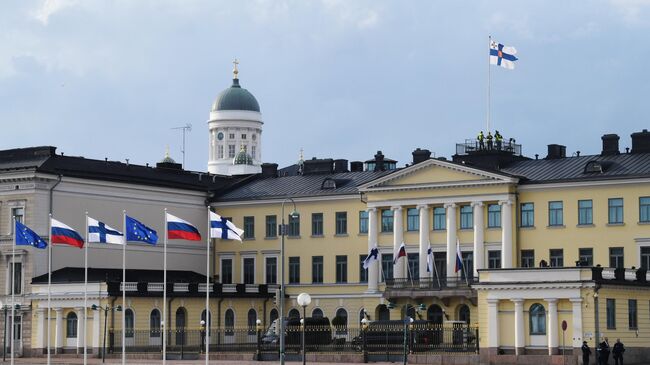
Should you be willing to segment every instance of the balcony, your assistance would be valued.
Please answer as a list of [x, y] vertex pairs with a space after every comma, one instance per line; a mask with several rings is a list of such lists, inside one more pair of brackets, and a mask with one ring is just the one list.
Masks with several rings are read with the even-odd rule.
[[414, 279], [413, 280], [404, 278], [394, 279], [386, 279], [386, 284], [384, 294], [384, 298], [409, 298], [413, 299], [429, 297], [437, 297], [443, 299], [453, 297], [464, 297], [468, 298], [474, 302], [476, 299], [476, 292], [470, 286], [479, 282], [476, 278], [471, 277], [466, 280], [463, 278], [443, 278], [439, 280], [430, 278]]
[[[275, 296], [275, 291], [279, 286], [276, 284], [234, 284], [210, 283], [209, 287], [205, 282], [168, 282], [167, 287], [167, 295], [173, 297], [204, 297], [207, 290], [213, 297], [229, 297], [270, 298]], [[122, 283], [118, 281], [107, 281], [107, 287], [109, 295], [117, 296], [121, 296], [123, 288], [128, 297], [158, 297], [163, 295], [164, 286], [162, 282], [130, 282]]]
[[463, 143], [456, 143], [456, 154], [459, 155], [492, 154], [497, 153], [505, 153], [517, 156], [522, 156], [522, 145], [514, 143], [514, 140], [504, 140], [498, 144], [494, 141], [490, 144], [488, 144], [486, 139], [482, 145], [475, 139], [468, 139]]

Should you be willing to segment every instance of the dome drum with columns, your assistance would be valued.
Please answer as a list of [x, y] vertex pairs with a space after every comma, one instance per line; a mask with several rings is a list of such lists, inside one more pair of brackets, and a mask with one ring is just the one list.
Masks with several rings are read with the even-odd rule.
[[221, 92], [213, 104], [208, 122], [210, 137], [210, 144], [208, 170], [212, 174], [229, 175], [253, 174], [261, 172], [261, 165], [262, 117], [259, 104], [254, 96], [247, 90], [240, 86], [238, 76], [237, 61], [235, 59], [233, 72], [234, 76], [232, 86]]

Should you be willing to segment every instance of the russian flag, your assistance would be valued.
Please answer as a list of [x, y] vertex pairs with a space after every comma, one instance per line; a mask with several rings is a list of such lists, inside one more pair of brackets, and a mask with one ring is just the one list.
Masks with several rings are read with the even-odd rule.
[[459, 244], [459, 239], [457, 242], [456, 258], [455, 267], [455, 274], [463, 269], [463, 264], [462, 257]]
[[167, 213], [167, 221], [168, 239], [181, 239], [195, 241], [201, 241], [201, 236], [197, 228], [189, 223], [179, 218]]
[[50, 240], [52, 244], [64, 244], [74, 246], [80, 248], [84, 248], [84, 241], [80, 234], [68, 226], [63, 223], [52, 218], [51, 221], [51, 231]]
[[406, 249], [405, 251], [405, 246], [404, 242], [402, 242], [398, 249], [394, 252], [394, 257], [393, 264], [395, 265], [400, 257], [404, 257], [407, 256]]

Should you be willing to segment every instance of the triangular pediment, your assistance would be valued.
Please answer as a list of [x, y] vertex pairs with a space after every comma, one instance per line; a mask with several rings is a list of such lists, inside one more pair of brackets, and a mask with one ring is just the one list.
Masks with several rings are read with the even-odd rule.
[[369, 182], [359, 187], [359, 191], [367, 191], [389, 189], [438, 187], [469, 186], [491, 184], [495, 184], [516, 183], [518, 179], [508, 175], [484, 170], [447, 161], [443, 161], [435, 159], [431, 159], [415, 165], [407, 167], [399, 171]]

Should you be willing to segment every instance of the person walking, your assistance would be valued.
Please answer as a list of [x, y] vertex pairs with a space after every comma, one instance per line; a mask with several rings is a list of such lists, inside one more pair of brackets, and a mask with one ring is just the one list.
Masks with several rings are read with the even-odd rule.
[[615, 363], [615, 365], [623, 365], [623, 353], [625, 352], [625, 348], [623, 344], [620, 340], [620, 338], [618, 338], [615, 343], [612, 350], [613, 356]]
[[601, 342], [599, 346], [600, 352], [599, 358], [600, 362], [600, 365], [608, 365], [608, 360], [610, 352], [610, 348], [609, 344], [608, 339], [606, 336], [602, 342]]
[[583, 361], [582, 364], [585, 365], [589, 365], [589, 360], [591, 353], [591, 351], [588, 345], [587, 341], [583, 341], [582, 348], [581, 346], [582, 352]]

